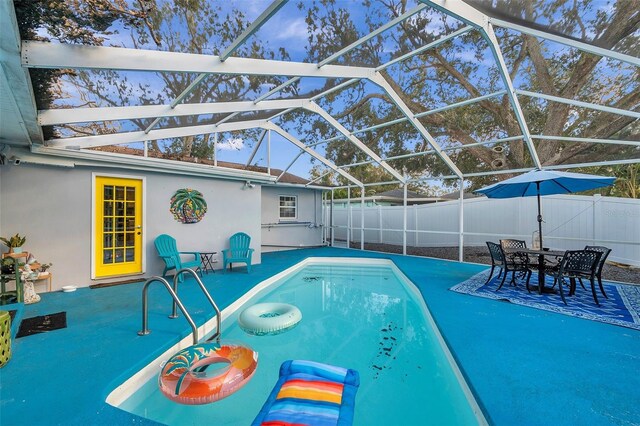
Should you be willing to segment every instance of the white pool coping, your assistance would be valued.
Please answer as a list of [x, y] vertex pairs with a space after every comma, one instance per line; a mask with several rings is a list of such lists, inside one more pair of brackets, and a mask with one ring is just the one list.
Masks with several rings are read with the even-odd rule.
[[[255, 286], [221, 312], [222, 323], [239, 309], [252, 298], [267, 290], [272, 290], [271, 286], [282, 279], [297, 272], [308, 265], [319, 264], [339, 264], [352, 265], [385, 266], [390, 267], [393, 271], [413, 293], [415, 297], [419, 302], [424, 315], [432, 329], [452, 369], [479, 424], [483, 426], [488, 424], [484, 415], [437, 326], [422, 295], [417, 287], [395, 264], [391, 259], [364, 258], [326, 257], [309, 257], [261, 282]], [[193, 345], [192, 335], [189, 334], [117, 387], [108, 395], [106, 402], [113, 406], [118, 407], [152, 378], [158, 375], [166, 360], [178, 351]], [[214, 316], [197, 329], [200, 336], [207, 336], [215, 332], [216, 322], [216, 317]]]

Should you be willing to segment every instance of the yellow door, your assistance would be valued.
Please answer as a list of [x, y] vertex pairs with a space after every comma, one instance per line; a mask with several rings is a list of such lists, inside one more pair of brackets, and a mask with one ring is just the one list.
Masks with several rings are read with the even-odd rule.
[[95, 195], [96, 204], [95, 209], [95, 278], [119, 275], [142, 273], [142, 180], [96, 176]]

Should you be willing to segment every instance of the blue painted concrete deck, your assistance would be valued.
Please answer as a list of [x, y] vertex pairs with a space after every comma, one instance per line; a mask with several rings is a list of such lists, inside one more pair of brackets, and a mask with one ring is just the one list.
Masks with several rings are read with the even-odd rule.
[[[309, 256], [379, 257], [391, 259], [417, 285], [486, 415], [491, 423], [501, 425], [571, 425], [640, 424], [640, 332], [624, 328], [452, 292], [447, 289], [482, 270], [483, 266], [423, 258], [331, 248], [263, 253], [263, 264], [255, 266], [250, 275], [240, 272], [205, 275], [205, 285], [223, 309], [254, 285]], [[0, 372], [0, 425], [154, 424], [110, 406], [104, 402], [112, 389], [190, 332], [185, 319], [167, 320], [170, 300], [160, 285], [152, 286], [150, 293], [150, 336], [137, 336], [141, 320], [141, 283], [100, 289], [80, 289], [73, 293], [45, 293], [40, 303], [25, 307], [24, 317], [67, 311], [68, 328], [14, 340], [12, 360]], [[202, 294], [187, 282], [181, 288], [181, 296], [199, 325], [213, 314]]]

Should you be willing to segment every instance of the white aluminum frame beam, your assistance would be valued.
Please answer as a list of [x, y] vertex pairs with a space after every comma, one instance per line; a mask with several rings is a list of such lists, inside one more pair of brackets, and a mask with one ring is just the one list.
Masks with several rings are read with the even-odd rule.
[[[399, 186], [398, 185], [402, 186], [403, 184], [402, 182], [394, 181], [387, 181], [385, 182], [366, 183], [362, 186], [367, 187], [374, 186], [393, 185]], [[346, 185], [341, 185], [343, 186], [338, 186], [332, 187], [336, 189], [341, 189], [349, 187]], [[412, 180], [408, 180], [408, 182], [412, 182]]]
[[[472, 26], [466, 26], [450, 34], [412, 51], [377, 67], [375, 71], [381, 71], [394, 64], [405, 60], [422, 52], [437, 46], [449, 40], [474, 29]], [[506, 93], [506, 91], [500, 91], [495, 93], [468, 100], [442, 107], [441, 111], [448, 109], [453, 108], [482, 100]], [[350, 134], [362, 133], [407, 121], [408, 119], [405, 117], [354, 131]], [[352, 79], [324, 92], [314, 96], [309, 100], [314, 101], [319, 98], [359, 81], [358, 79]], [[344, 136], [339, 136], [332, 138], [324, 140], [328, 142], [342, 138]], [[433, 110], [432, 112], [427, 111], [419, 114], [420, 116], [427, 115], [438, 111]]]
[[432, 146], [436, 153], [456, 176], [462, 177], [462, 173], [448, 155], [444, 152], [442, 150], [440, 146], [422, 124], [415, 118], [413, 113], [400, 97], [393, 89], [386, 80], [380, 73], [376, 73], [371, 81], [381, 87], [394, 103], [409, 120], [414, 127], [428, 143]]
[[468, 105], [499, 96], [507, 94], [507, 90], [502, 90], [461, 101], [440, 107], [427, 111], [415, 114], [414, 117], [419, 118], [433, 114], [445, 111], [459, 107]]
[[261, 127], [266, 123], [266, 120], [242, 121], [241, 122], [227, 123], [217, 126], [214, 124], [170, 128], [154, 130], [148, 133], [141, 131], [127, 132], [112, 134], [55, 139], [50, 140], [46, 142], [48, 147], [62, 147], [80, 149], [111, 145], [115, 145], [156, 140], [222, 132], [242, 130]]
[[267, 121], [271, 121], [277, 118], [278, 117], [288, 113], [298, 108], [290, 108], [285, 110], [284, 110], [277, 113], [268, 118]]
[[215, 123], [216, 126], [218, 126], [226, 122], [234, 117], [239, 114], [238, 112], [234, 112], [234, 113], [228, 115]]
[[[449, 151], [454, 151], [477, 146], [489, 145], [497, 143], [514, 141], [523, 139], [522, 135], [503, 138], [462, 145], [442, 148], [442, 151], [448, 152]], [[391, 161], [400, 159], [409, 158], [426, 155], [436, 154], [436, 150], [429, 150], [412, 153], [404, 154], [383, 158], [382, 161]], [[369, 164], [374, 163], [372, 159], [367, 161], [357, 162], [339, 166], [341, 168], [348, 168], [360, 165]], [[640, 145], [640, 142], [636, 143], [631, 142], [635, 145], [636, 144]]]
[[[218, 151], [219, 133], [215, 132], [217, 133], [214, 133], [213, 152], [214, 167], [215, 166], [217, 166], [218, 158]], [[146, 142], [145, 145], [147, 145]]]
[[[384, 25], [365, 36], [357, 40], [341, 50], [326, 58], [316, 65], [319, 68], [323, 67], [348, 52], [359, 46], [379, 34], [385, 31], [415, 14], [426, 8], [425, 4], [419, 6]], [[254, 102], [257, 103], [265, 99], [300, 80], [301, 76], [291, 78], [275, 88], [257, 98]], [[359, 81], [360, 78], [354, 78], [322, 93], [311, 98], [311, 101], [328, 94]]]
[[347, 137], [350, 142], [380, 165], [382, 168], [396, 178], [402, 180], [403, 176], [396, 170], [390, 166], [373, 151], [361, 141], [347, 130], [343, 125], [336, 120], [327, 112], [313, 101], [304, 106], [304, 108], [309, 111], [318, 114], [332, 126], [346, 137]]
[[[283, 6], [285, 5], [288, 0], [275, 0], [239, 37], [231, 43], [228, 47], [219, 57], [221, 62], [223, 62], [233, 53], [269, 19]], [[170, 103], [172, 109], [177, 105], [192, 92], [194, 88], [202, 82], [207, 75], [208, 74], [202, 73], [197, 76], [195, 80]], [[147, 134], [162, 118], [158, 117], [144, 130]]]
[[245, 165], [245, 169], [248, 167], [253, 160], [266, 135], [268, 132], [268, 130], [263, 130], [261, 134], [258, 139], [258, 140], [253, 149]]
[[[585, 163], [580, 163], [556, 165], [544, 166], [544, 170], [558, 170], [579, 168], [604, 166], [611, 165], [620, 165], [640, 163], [640, 158], [634, 158], [636, 159], [613, 160]], [[464, 174], [464, 178], [474, 177], [489, 176], [505, 174], [511, 174], [524, 173], [535, 169], [535, 167], [527, 167], [525, 168], [489, 171], [469, 173]], [[412, 179], [408, 182], [415, 182], [427, 180], [432, 180], [453, 179], [457, 176], [450, 175], [448, 176], [423, 177]], [[367, 186], [371, 184], [364, 184]]]
[[498, 42], [492, 26], [489, 22], [488, 16], [462, 1], [432, 0], [419, 0], [448, 15], [452, 16], [480, 30], [483, 36], [487, 41], [500, 71], [511, 105], [532, 158], [536, 167], [541, 168], [541, 163], [534, 145], [531, 139], [529, 130], [516, 94]]
[[317, 177], [311, 180], [305, 184], [305, 187], [310, 185], [315, 182], [320, 180], [326, 176], [332, 173], [334, 173], [334, 170], [328, 170], [328, 171]]
[[374, 70], [380, 71], [385, 69], [396, 63], [401, 62], [409, 58], [439, 45], [447, 41], [474, 29], [474, 27], [470, 26], [466, 26], [452, 33], [418, 48], [399, 57], [389, 61], [379, 66]]
[[458, 261], [463, 263], [464, 259], [464, 176], [459, 180], [460, 184], [459, 194], [458, 219], [459, 233], [458, 248]]
[[[442, 148], [442, 151], [448, 152], [449, 151], [454, 151], [477, 146], [489, 145], [497, 143], [514, 141], [523, 139], [523, 136], [515, 136], [497, 139], [462, 145]], [[428, 150], [412, 153], [404, 154], [383, 158], [382, 161], [389, 161], [420, 156], [433, 154], [437, 154], [435, 150]], [[338, 166], [341, 168], [349, 168], [355, 166], [374, 163], [374, 160], [370, 160]], [[640, 142], [631, 142], [631, 144], [640, 145]]]
[[604, 112], [636, 118], [640, 118], [640, 112], [601, 105], [592, 103], [574, 100], [557, 96], [533, 92], [525, 90], [516, 89], [515, 93], [519, 95], [523, 95], [528, 97], [532, 97], [549, 101], [566, 104], [579, 107], [596, 110]]
[[374, 30], [365, 36], [359, 39], [318, 63], [318, 67], [320, 67], [331, 62], [375, 37], [423, 10], [428, 7], [427, 5], [421, 4], [408, 11]]
[[524, 135], [517, 135], [519, 136], [514, 136], [496, 139], [461, 145], [448, 147], [443, 148], [443, 151], [449, 152], [473, 147], [480, 146], [488, 145], [505, 142], [510, 142], [524, 139]]
[[271, 131], [267, 130], [267, 172], [270, 176], [271, 174]]
[[374, 160], [368, 160], [364, 161], [358, 162], [342, 165], [337, 166], [342, 169], [353, 167], [361, 165], [371, 164], [377, 161]]
[[[502, 90], [488, 94], [447, 105], [427, 111], [415, 114], [413, 118], [419, 118], [433, 114], [482, 101], [488, 99], [506, 94], [507, 90]], [[393, 125], [409, 121], [408, 117], [402, 117], [397, 119], [392, 120], [364, 128], [354, 130], [351, 134], [356, 135], [354, 134], [364, 133]], [[324, 141], [328, 142], [346, 137], [339, 135], [332, 138], [326, 139]]]
[[482, 30], [493, 54], [504, 84], [507, 89], [507, 93], [512, 109], [520, 128], [531, 157], [536, 167], [541, 170], [542, 165], [535, 147], [531, 138], [530, 132], [522, 109], [518, 99], [507, 67], [494, 31], [492, 26], [489, 24]]
[[272, 89], [268, 92], [260, 96], [253, 101], [254, 104], [258, 104], [272, 95], [278, 92], [296, 82], [300, 80], [301, 77], [293, 77], [276, 87]]
[[409, 120], [405, 117], [401, 117], [403, 118], [400, 118], [381, 123], [371, 126], [365, 128], [357, 129], [353, 131], [353, 134], [364, 133], [366, 133], [377, 129], [386, 127], [408, 121]]
[[252, 101], [208, 103], [190, 103], [173, 106], [169, 105], [149, 105], [137, 106], [59, 109], [42, 110], [38, 112], [38, 122], [41, 126], [98, 121], [131, 120], [154, 117], [166, 117], [196, 115], [228, 113], [235, 112], [249, 112], [286, 109], [303, 107], [308, 99], [285, 99], [264, 101], [257, 105]]
[[435, 9], [440, 11], [450, 16], [453, 16], [458, 19], [469, 25], [479, 29], [483, 28], [488, 23], [488, 17], [483, 13], [473, 7], [462, 1], [440, 0], [418, 0], [423, 3], [427, 4]]
[[288, 0], [274, 0], [265, 11], [248, 26], [238, 38], [235, 39], [220, 56], [220, 60], [224, 61], [229, 57], [250, 37], [261, 28], [261, 26], [265, 23], [274, 15], [286, 4]]
[[327, 78], [368, 78], [375, 72], [373, 68], [335, 65], [326, 65], [320, 68], [315, 64], [311, 63], [232, 57], [222, 62], [218, 56], [127, 48], [46, 43], [47, 42], [22, 41], [22, 66], [30, 68], [108, 69], [126, 71], [173, 72], [216, 74], [280, 76], [286, 75], [291, 76]]
[[[640, 164], [640, 158], [635, 158], [633, 159], [615, 160], [611, 160], [596, 162], [579, 163], [544, 166], [544, 170], [560, 170], [580, 168], [591, 167], [596, 167], [612, 165]], [[524, 173], [535, 169], [533, 166], [528, 168], [506, 170], [501, 170], [485, 172], [470, 173], [463, 176], [467, 177], [472, 177], [487, 176], [505, 174]]]
[[314, 101], [318, 99], [334, 92], [340, 90], [353, 84], [360, 81], [360, 79], [354, 78], [341, 83], [332, 88], [328, 89], [327, 90], [316, 95], [315, 95], [308, 100], [313, 101]]
[[547, 140], [561, 141], [580, 142], [588, 143], [605, 144], [624, 145], [633, 146], [640, 146], [640, 141], [626, 140], [604, 139], [593, 138], [571, 137], [561, 136], [539, 135], [532, 135], [532, 139]]
[[636, 164], [640, 163], [640, 158], [633, 158], [635, 159], [613, 160], [596, 162], [558, 165], [545, 167], [545, 169], [553, 169], [558, 170], [578, 168], [589, 167], [597, 167], [611, 165], [617, 165]]
[[265, 129], [274, 131], [295, 145], [302, 150], [310, 155], [348, 180], [360, 187], [364, 184], [346, 172], [340, 169], [333, 163], [328, 160], [323, 156], [307, 146], [302, 142], [287, 132], [279, 126], [271, 122], [267, 122], [262, 127]]
[[640, 58], [639, 58], [589, 44], [536, 29], [527, 27], [495, 18], [488, 17], [489, 22], [494, 25], [513, 30], [536, 37], [541, 38], [562, 44], [589, 53], [625, 62], [636, 66], [640, 66]]
[[296, 156], [292, 159], [288, 165], [277, 178], [275, 182], [279, 182], [280, 180], [288, 171], [295, 163], [305, 152], [305, 151], [301, 149]]

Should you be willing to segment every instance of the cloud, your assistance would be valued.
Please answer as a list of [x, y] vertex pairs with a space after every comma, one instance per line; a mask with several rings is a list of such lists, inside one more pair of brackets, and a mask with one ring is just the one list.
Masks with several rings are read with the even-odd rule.
[[285, 19], [278, 23], [278, 31], [273, 34], [273, 38], [277, 40], [287, 40], [291, 39], [296, 40], [305, 40], [308, 36], [308, 32], [307, 25], [304, 18], [297, 18], [295, 19]]
[[217, 147], [219, 150], [234, 151], [238, 151], [242, 150], [245, 146], [244, 142], [242, 138], [230, 138], [225, 141], [217, 143]]

